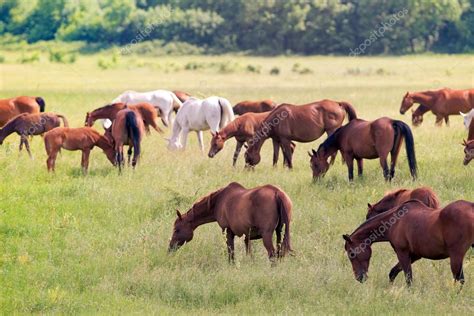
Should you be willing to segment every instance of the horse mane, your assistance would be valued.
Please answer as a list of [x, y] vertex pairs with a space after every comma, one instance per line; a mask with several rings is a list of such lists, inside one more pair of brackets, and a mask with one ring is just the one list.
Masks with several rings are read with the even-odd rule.
[[8, 120], [1, 129], [5, 129], [7, 126], [10, 127], [10, 125], [14, 124], [19, 118], [24, 117], [30, 114], [31, 113], [21, 113], [17, 115]]
[[202, 197], [196, 202], [195, 202], [191, 208], [186, 214], [186, 216], [191, 216], [192, 219], [196, 218], [195, 217], [200, 215], [207, 210], [209, 210], [213, 207], [212, 203], [214, 202], [213, 200], [227, 187], [225, 187], [215, 191], [214, 191], [207, 195]]
[[335, 143], [344, 126], [343, 126], [341, 127], [340, 127], [323, 142], [318, 148], [318, 152], [322, 149], [326, 150], [325, 151], [334, 146]]

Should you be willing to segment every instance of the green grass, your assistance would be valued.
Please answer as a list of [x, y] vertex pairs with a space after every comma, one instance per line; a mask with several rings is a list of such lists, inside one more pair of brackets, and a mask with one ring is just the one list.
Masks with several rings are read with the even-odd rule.
[[[427, 114], [423, 126], [414, 130], [420, 178], [415, 183], [410, 180], [405, 152], [401, 154], [395, 180], [391, 183], [384, 182], [378, 161], [366, 161], [364, 178], [348, 184], [347, 168], [338, 160], [322, 181], [313, 184], [307, 151], [317, 146], [323, 138], [312, 144], [297, 144], [293, 171], [271, 167], [271, 144], [265, 143], [262, 161], [253, 172], [244, 172], [242, 157], [234, 170], [230, 165], [235, 142], [231, 140], [213, 160], [199, 153], [195, 134], [191, 134], [187, 152], [173, 153], [166, 150], [164, 136], [153, 133], [144, 140], [142, 161], [135, 171], [126, 170], [120, 177], [98, 148], [92, 152], [89, 176], [81, 176], [80, 153], [64, 151], [58, 158], [56, 174], [47, 174], [42, 138], [36, 136], [32, 142], [33, 160], [16, 150], [20, 139], [12, 135], [0, 148], [0, 313], [140, 313], [181, 314], [196, 313], [259, 314], [282, 313], [356, 314], [405, 313], [473, 314], [474, 310], [474, 253], [470, 249], [464, 262], [467, 281], [461, 293], [453, 283], [448, 260], [436, 261], [421, 260], [414, 265], [414, 286], [407, 289], [402, 273], [393, 285], [388, 284], [388, 272], [397, 259], [388, 243], [374, 245], [368, 281], [363, 285], [356, 282], [343, 248], [342, 234], [351, 232], [364, 220], [367, 203], [377, 201], [386, 191], [401, 187], [432, 186], [444, 204], [457, 199], [474, 200], [473, 166], [464, 167], [461, 141], [467, 134], [459, 117], [452, 118], [450, 127], [434, 128], [434, 116]], [[397, 112], [404, 92], [442, 87], [469, 88], [474, 84], [472, 56], [428, 56], [353, 58], [335, 57], [281, 57], [269, 58], [226, 56], [137, 58], [119, 56], [117, 64], [105, 71], [98, 67], [98, 59], [112, 56], [78, 56], [74, 64], [49, 63], [47, 53], [41, 53], [39, 63], [17, 64], [20, 53], [2, 52], [6, 62], [0, 65], [0, 98], [21, 95], [43, 96], [48, 110], [66, 114], [73, 126], [82, 126], [86, 111], [104, 105], [124, 90], [179, 89], [200, 96], [223, 95], [233, 103], [247, 99], [271, 98], [278, 102], [303, 103], [324, 98], [349, 101], [355, 105], [360, 117], [370, 119], [385, 116], [410, 121]], [[227, 265], [225, 238], [216, 223], [198, 227], [194, 240], [171, 256], [166, 251], [177, 207], [185, 212], [200, 196], [236, 180], [248, 187], [271, 183], [286, 191], [294, 202], [292, 237], [297, 256], [285, 259], [272, 269], [261, 241], [254, 241], [254, 258], [246, 258], [242, 240], [236, 240], [236, 266]], [[190, 62], [203, 64], [216, 63], [238, 65], [225, 74], [210, 67], [191, 71], [183, 69]], [[295, 63], [312, 71], [304, 75], [291, 71]], [[260, 68], [261, 74], [246, 71], [247, 64]], [[268, 74], [273, 67], [279, 67], [279, 75]], [[207, 148], [210, 135], [205, 132]]]

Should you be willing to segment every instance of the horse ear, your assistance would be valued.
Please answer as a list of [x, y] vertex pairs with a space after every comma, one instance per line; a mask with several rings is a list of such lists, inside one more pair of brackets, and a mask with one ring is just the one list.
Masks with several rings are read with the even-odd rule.
[[465, 117], [469, 114], [466, 114], [460, 111], [461, 112], [459, 112], [462, 117]]
[[464, 138], [463, 141], [462, 145], [464, 146], [467, 146], [467, 142]]
[[210, 132], [213, 138], [214, 137], [218, 134], [216, 133], [211, 130]]
[[312, 148], [312, 152], [315, 157], [317, 154], [317, 152], [313, 149]]
[[345, 234], [342, 236], [344, 240], [348, 242], [352, 242], [352, 241], [349, 235]]
[[373, 207], [369, 202], [368, 205], [368, 209], [371, 209]]
[[405, 95], [405, 97], [409, 96], [409, 92], [407, 91]]
[[181, 220], [182, 220], [182, 216], [179, 210], [177, 209], [176, 208], [176, 213], [178, 218]]
[[308, 151], [308, 155], [312, 158], [313, 157], [312, 153]]

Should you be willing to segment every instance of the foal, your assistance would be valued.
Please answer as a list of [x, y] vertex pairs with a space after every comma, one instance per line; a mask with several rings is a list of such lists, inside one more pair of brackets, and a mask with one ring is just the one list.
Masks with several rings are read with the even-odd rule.
[[51, 130], [44, 135], [44, 142], [46, 151], [48, 156], [47, 163], [48, 171], [54, 171], [56, 158], [58, 153], [62, 148], [70, 151], [81, 150], [82, 152], [82, 156], [81, 165], [83, 173], [86, 174], [88, 169], [90, 151], [96, 146], [102, 149], [111, 163], [115, 165], [115, 157], [113, 145], [111, 140], [104, 136], [99, 134], [96, 130], [90, 127], [72, 128], [63, 127], [65, 128], [58, 127]]
[[[247, 189], [238, 183], [234, 182], [204, 197], [195, 203], [188, 212], [182, 215], [178, 210], [173, 230], [173, 234], [169, 244], [169, 251], [173, 251], [192, 240], [196, 228], [204, 224], [217, 221], [218, 225], [226, 232], [227, 240], [228, 257], [230, 262], [234, 262], [234, 237], [245, 235], [246, 253], [250, 254], [250, 240], [262, 238], [270, 260], [273, 261], [275, 256], [283, 256], [288, 252], [292, 251], [290, 240], [290, 225], [292, 210], [292, 202], [285, 192], [274, 186], [268, 185]], [[277, 243], [277, 251], [273, 245], [273, 235], [276, 231]], [[282, 245], [281, 240], [283, 226], [285, 226], [285, 232]]]
[[[262, 123], [268, 115], [268, 111], [263, 113], [246, 113], [238, 117], [234, 120], [227, 124], [224, 128], [219, 131], [214, 133], [212, 132], [211, 146], [208, 155], [211, 159], [223, 148], [225, 142], [234, 136], [237, 142], [235, 151], [233, 157], [233, 166], [235, 166], [242, 147], [246, 143], [251, 143], [257, 137], [257, 132]], [[274, 152], [273, 159], [273, 166], [277, 164], [278, 160], [280, 145], [276, 140], [272, 139]], [[292, 150], [293, 152], [296, 146], [292, 141]], [[283, 163], [286, 163], [285, 158]]]
[[24, 143], [30, 157], [32, 157], [28, 140], [28, 136], [40, 135], [56, 127], [60, 127], [60, 119], [62, 119], [64, 127], [68, 127], [68, 120], [62, 115], [51, 113], [43, 113], [35, 114], [23, 113], [18, 115], [6, 123], [4, 127], [0, 131], [0, 146], [6, 137], [15, 132], [20, 136], [20, 141], [19, 150], [21, 151]]

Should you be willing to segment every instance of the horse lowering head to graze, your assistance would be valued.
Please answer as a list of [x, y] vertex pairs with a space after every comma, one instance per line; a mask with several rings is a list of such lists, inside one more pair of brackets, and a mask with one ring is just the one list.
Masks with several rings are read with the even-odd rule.
[[45, 103], [44, 99], [40, 97], [35, 97], [22, 96], [6, 99], [0, 99], [0, 127], [6, 124], [10, 120], [14, 117], [20, 114], [25, 113], [35, 114], [45, 111]]
[[[323, 142], [319, 147], [317, 151], [312, 150], [310, 161], [314, 180], [324, 176], [328, 170], [330, 166], [328, 159], [340, 151], [348, 169], [349, 182], [353, 180], [353, 168], [354, 158], [357, 162], [359, 176], [363, 175], [363, 159], [374, 159], [379, 158], [383, 171], [384, 179], [391, 180], [394, 176], [397, 159], [403, 140], [405, 140], [409, 169], [414, 180], [417, 176], [417, 167], [413, 135], [408, 125], [401, 121], [385, 117], [372, 121], [368, 121], [357, 119], [351, 121], [338, 129]], [[391, 164], [389, 170], [387, 159], [389, 152], [391, 156]]]
[[366, 219], [369, 219], [377, 215], [387, 211], [409, 200], [415, 199], [420, 201], [430, 208], [436, 209], [440, 207], [440, 203], [438, 198], [434, 191], [430, 188], [426, 187], [422, 187], [411, 190], [409, 189], [400, 189], [390, 192], [386, 193], [382, 199], [373, 205], [369, 203], [368, 208]]
[[465, 156], [463, 164], [467, 166], [474, 157], [474, 140], [470, 140], [466, 142], [466, 140], [465, 139], [463, 145], [465, 146], [464, 150]]
[[258, 113], [268, 112], [271, 111], [277, 106], [276, 103], [269, 99], [265, 100], [255, 101], [243, 101], [238, 103], [233, 107], [233, 111], [235, 115], [242, 115], [249, 112]]
[[[226, 232], [228, 256], [230, 262], [234, 262], [234, 236], [245, 236], [245, 240], [247, 255], [251, 249], [250, 240], [262, 238], [270, 260], [273, 261], [275, 256], [283, 256], [287, 253], [292, 251], [290, 239], [290, 226], [292, 210], [292, 202], [285, 192], [274, 186], [268, 185], [247, 189], [238, 183], [234, 182], [200, 199], [184, 215], [177, 211], [177, 217], [174, 223], [172, 236], [168, 248], [169, 252], [174, 251], [193, 239], [195, 229], [204, 224], [212, 222], [217, 222], [221, 229]], [[273, 245], [273, 236], [276, 232], [277, 250]], [[284, 237], [282, 242], [283, 225], [284, 227]]]

